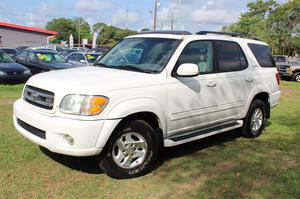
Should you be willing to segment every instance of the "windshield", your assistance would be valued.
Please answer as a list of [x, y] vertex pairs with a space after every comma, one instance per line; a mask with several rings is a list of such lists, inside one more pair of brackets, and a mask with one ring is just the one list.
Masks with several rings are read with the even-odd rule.
[[283, 56], [274, 56], [275, 63], [276, 62], [286, 62], [286, 58]]
[[162, 71], [168, 62], [173, 53], [180, 42], [180, 40], [159, 38], [129, 38], [124, 40], [118, 44], [101, 59], [95, 65], [119, 69], [139, 71], [139, 72], [158, 73]]
[[6, 52], [1, 52], [0, 50], [0, 63], [11, 63], [14, 61], [9, 57], [10, 56], [5, 53]]
[[290, 61], [289, 64], [292, 65], [300, 65], [300, 60], [295, 60], [297, 61]]
[[39, 61], [46, 63], [51, 63], [55, 62], [58, 63], [62, 63], [66, 62], [64, 58], [63, 57], [59, 55], [54, 53], [44, 52], [40, 52], [36, 53], [36, 57], [40, 60]]

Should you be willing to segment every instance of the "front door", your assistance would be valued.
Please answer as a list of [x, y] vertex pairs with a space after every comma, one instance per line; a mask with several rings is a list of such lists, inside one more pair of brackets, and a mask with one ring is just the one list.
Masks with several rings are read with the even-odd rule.
[[211, 41], [193, 41], [186, 46], [179, 58], [175, 67], [175, 68], [184, 63], [193, 63], [198, 65], [201, 74], [196, 77], [181, 77], [183, 78], [174, 77], [170, 78], [168, 86], [168, 135], [178, 134], [182, 132], [197, 129], [209, 125], [216, 120], [218, 108], [218, 93], [219, 86], [217, 83], [217, 76], [213, 72], [213, 46]]

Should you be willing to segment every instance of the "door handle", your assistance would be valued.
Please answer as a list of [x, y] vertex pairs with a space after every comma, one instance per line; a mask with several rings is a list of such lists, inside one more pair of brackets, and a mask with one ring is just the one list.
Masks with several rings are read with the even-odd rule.
[[247, 77], [246, 80], [248, 82], [253, 82], [254, 79], [251, 77]]
[[214, 81], [211, 80], [207, 81], [207, 82], [206, 86], [209, 87], [214, 87], [218, 84]]

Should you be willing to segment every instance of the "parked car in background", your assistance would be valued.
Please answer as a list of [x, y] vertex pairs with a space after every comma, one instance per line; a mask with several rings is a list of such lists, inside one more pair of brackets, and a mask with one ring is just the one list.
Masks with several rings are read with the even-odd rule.
[[52, 70], [63, 69], [72, 68], [73, 66], [69, 63], [67, 63], [65, 59], [60, 55], [58, 53], [51, 50], [40, 50], [26, 49], [16, 54], [15, 58], [16, 62], [24, 65], [30, 69], [33, 74], [35, 74]]
[[0, 50], [0, 83], [22, 83], [26, 82], [31, 75], [31, 71], [29, 69], [22, 65], [14, 62], [10, 56], [3, 51]]
[[17, 54], [18, 51], [16, 49], [12, 48], [0, 48], [0, 50], [2, 50], [3, 51], [11, 57], [12, 57], [16, 54]]
[[295, 81], [300, 82], [300, 60], [292, 62], [292, 60], [284, 65], [280, 65], [278, 66], [280, 75], [282, 79], [288, 80], [292, 80]]
[[54, 51], [59, 52], [64, 50], [68, 50], [69, 49], [65, 46], [54, 44], [50, 44], [43, 46], [43, 47], [54, 50]]
[[74, 50], [76, 50], [84, 52], [86, 52], [91, 49], [84, 47], [72, 47], [69, 49]]
[[79, 50], [75, 49], [66, 49], [62, 50], [58, 53], [64, 57], [66, 57], [70, 54], [74, 52], [79, 52]]
[[78, 52], [74, 52], [72, 53], [66, 57], [66, 60], [73, 65], [84, 66], [88, 66], [93, 64], [101, 55], [101, 53], [90, 53]]
[[21, 47], [17, 47], [16, 49], [18, 52], [30, 47], [31, 46], [19, 46]]
[[284, 55], [273, 55], [273, 57], [277, 67], [279, 67], [281, 65], [288, 65], [288, 56]]
[[101, 46], [99, 47], [98, 45], [98, 47], [90, 49], [88, 52], [91, 53], [103, 53], [107, 52], [110, 48], [105, 46]]

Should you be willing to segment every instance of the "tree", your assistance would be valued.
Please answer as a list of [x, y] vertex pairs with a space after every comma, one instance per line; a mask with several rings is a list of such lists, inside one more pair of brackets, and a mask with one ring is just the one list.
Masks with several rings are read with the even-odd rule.
[[259, 37], [270, 45], [273, 50], [273, 53], [278, 54], [283, 54], [292, 55], [296, 52], [299, 52], [300, 46], [299, 36], [300, 30], [300, 0], [291, 0], [286, 3], [280, 4], [276, 3], [276, 1], [272, 0], [262, 1], [264, 0], [259, 0], [255, 2], [248, 3], [248, 12], [242, 13], [238, 22], [222, 28], [223, 31], [230, 32], [235, 32], [243, 34], [247, 36], [252, 36]]
[[46, 25], [46, 29], [56, 31], [59, 33], [55, 38], [53, 41], [53, 42], [58, 43], [62, 40], [67, 41], [70, 35], [75, 33], [76, 31], [76, 27], [72, 19], [59, 18], [49, 21]]
[[105, 45], [112, 46], [125, 37], [138, 33], [135, 31], [134, 31], [127, 29], [122, 29], [114, 26], [103, 24], [105, 23], [97, 23], [93, 25], [93, 29], [94, 31], [101, 30], [100, 34], [98, 38], [97, 43], [100, 45]]
[[58, 43], [62, 40], [67, 41], [69, 40], [69, 37], [72, 33], [74, 40], [76, 44], [78, 40], [79, 24], [80, 26], [80, 37], [81, 39], [86, 38], [90, 40], [88, 41], [91, 41], [90, 28], [89, 24], [82, 18], [68, 19], [62, 18], [58, 18], [52, 20], [47, 23], [46, 28], [46, 29], [53, 30], [59, 32], [59, 33], [52, 42]]

